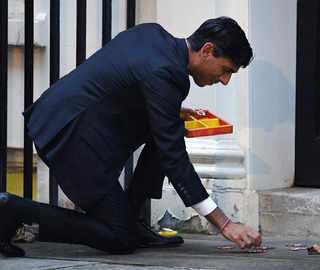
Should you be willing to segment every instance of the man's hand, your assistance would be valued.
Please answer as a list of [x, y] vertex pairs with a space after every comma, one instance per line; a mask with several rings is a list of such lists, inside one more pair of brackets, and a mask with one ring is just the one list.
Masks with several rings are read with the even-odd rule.
[[180, 112], [180, 113], [184, 114], [199, 115], [205, 115], [205, 113], [203, 109], [194, 109], [183, 107], [181, 107]]
[[261, 235], [251, 228], [247, 226], [230, 222], [221, 232], [225, 238], [226, 238], [237, 244], [240, 248], [249, 248], [253, 246], [260, 246], [261, 244]]
[[190, 108], [182, 107], [181, 106], [180, 113], [185, 114], [192, 114], [190, 115], [196, 114], [196, 111]]
[[231, 222], [218, 207], [208, 215], [206, 217], [211, 223], [218, 227], [218, 228], [225, 238], [237, 244], [241, 248], [249, 248], [253, 246], [259, 246], [261, 243], [261, 238], [260, 234], [251, 228], [247, 226]]
[[199, 116], [204, 116], [205, 114], [205, 112], [201, 109], [194, 109], [183, 107], [181, 107], [180, 111], [180, 115], [185, 121], [186, 115], [188, 115], [189, 114], [196, 117]]

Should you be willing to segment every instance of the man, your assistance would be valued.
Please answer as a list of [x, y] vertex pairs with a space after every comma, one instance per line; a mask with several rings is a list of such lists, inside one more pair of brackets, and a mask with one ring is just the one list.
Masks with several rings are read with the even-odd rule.
[[[50, 168], [60, 186], [68, 197], [86, 213], [81, 213], [35, 202], [6, 193], [0, 194], [0, 203], [2, 220], [0, 226], [0, 251], [8, 256], [24, 256], [24, 251], [10, 243], [11, 238], [19, 225], [24, 222], [39, 222], [40, 240], [84, 244], [111, 253], [119, 254], [132, 253], [137, 247], [162, 246], [172, 246], [182, 244], [182, 237], [164, 238], [156, 235], [143, 226], [138, 221], [139, 210], [147, 198], [161, 198], [163, 179], [167, 176], [186, 206], [191, 206], [218, 228], [224, 236], [242, 247], [250, 247], [261, 243], [261, 236], [249, 227], [231, 222], [215, 204], [208, 195], [193, 167], [186, 151], [184, 139], [184, 121], [180, 117], [181, 103], [186, 97], [190, 87], [189, 74], [200, 87], [220, 82], [227, 86], [233, 72], [237, 72], [240, 67], [247, 67], [252, 57], [252, 50], [242, 30], [234, 20], [224, 17], [205, 21], [197, 31], [186, 40], [173, 37], [158, 24], [142, 24], [121, 33], [85, 62], [52, 86], [24, 113], [27, 121], [28, 133], [34, 141], [39, 155]], [[119, 174], [129, 156], [142, 144], [145, 144], [134, 173], [131, 185], [127, 191], [123, 191], [118, 181]]]

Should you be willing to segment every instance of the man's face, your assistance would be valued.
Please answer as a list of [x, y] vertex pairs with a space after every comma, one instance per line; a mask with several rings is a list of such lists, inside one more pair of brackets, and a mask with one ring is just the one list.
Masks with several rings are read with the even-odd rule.
[[199, 51], [197, 64], [190, 72], [196, 84], [201, 87], [208, 85], [210, 85], [221, 82], [223, 85], [227, 85], [231, 78], [232, 74], [237, 72], [238, 68], [234, 66], [229, 58], [221, 57], [215, 57], [213, 54], [213, 43], [205, 43], [209, 46], [204, 45], [203, 48]]

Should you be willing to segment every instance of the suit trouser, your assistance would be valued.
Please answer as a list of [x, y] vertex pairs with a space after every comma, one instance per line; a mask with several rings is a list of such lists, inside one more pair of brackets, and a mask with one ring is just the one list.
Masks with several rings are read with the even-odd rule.
[[[83, 209], [88, 217], [89, 227], [91, 218], [105, 226], [94, 226], [97, 228], [96, 235], [94, 229], [90, 228], [90, 246], [93, 247], [92, 242], [92, 238], [97, 238], [97, 244], [96, 248], [100, 249], [102, 240], [105, 244], [104, 250], [108, 250], [107, 245], [110, 244], [114, 245], [116, 241], [109, 239], [109, 235], [115, 235], [119, 240], [119, 246], [117, 250], [124, 248], [135, 249], [138, 240], [134, 231], [136, 218], [139, 212], [139, 209], [147, 198], [161, 198], [162, 186], [164, 175], [159, 165], [159, 160], [152, 142], [151, 141], [146, 144], [141, 154], [128, 191], [124, 192], [118, 180], [123, 164], [111, 170], [106, 170], [103, 162], [97, 155], [88, 142], [75, 132], [69, 139], [60, 152], [56, 154], [53, 160], [47, 160], [45, 151], [38, 149], [39, 155], [50, 168], [57, 182], [68, 197], [77, 205]], [[124, 156], [123, 160], [126, 160], [129, 154], [124, 152]], [[86, 234], [87, 232], [81, 230], [80, 234]], [[105, 231], [105, 233], [100, 232], [102, 227]], [[81, 244], [87, 244], [85, 239]], [[101, 239], [101, 235], [104, 235], [105, 239]], [[126, 243], [124, 246], [120, 243]]]
[[[163, 183], [165, 175], [161, 168], [160, 164], [160, 160], [152, 140], [148, 140], [143, 149], [140, 155], [132, 178], [129, 186], [128, 193], [130, 201], [135, 209], [139, 211], [139, 209], [147, 199], [160, 199], [162, 196]], [[134, 214], [138, 216], [139, 212]]]

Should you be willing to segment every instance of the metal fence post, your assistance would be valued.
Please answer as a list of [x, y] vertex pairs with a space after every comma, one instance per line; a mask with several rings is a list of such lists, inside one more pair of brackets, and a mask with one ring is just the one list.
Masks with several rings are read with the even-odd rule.
[[[50, 86], [59, 80], [60, 74], [60, 0], [51, 0], [50, 3]], [[55, 179], [50, 169], [49, 174], [49, 200], [50, 204], [54, 205], [58, 205], [58, 186]]]
[[84, 62], [86, 58], [86, 7], [86, 0], [77, 0], [77, 16], [76, 45], [76, 64], [77, 66]]
[[112, 13], [112, 0], [102, 0], [102, 46], [103, 46], [108, 42], [111, 40], [112, 35], [111, 31]]
[[[34, 52], [34, 0], [25, 0], [25, 44], [24, 51], [25, 55], [24, 72], [25, 72], [24, 83], [25, 94], [24, 99], [24, 108], [26, 108], [33, 103], [33, 84]], [[33, 146], [31, 138], [27, 135], [26, 128], [26, 122], [24, 125], [24, 197], [32, 199], [32, 195], [33, 191], [32, 189], [33, 179], [32, 175], [33, 173]]]
[[7, 107], [8, 89], [7, 83], [8, 77], [8, 1], [4, 0], [0, 0], [0, 30], [1, 34], [0, 43], [0, 102], [0, 192], [5, 192], [7, 184], [6, 185], [7, 177], [6, 178], [7, 171], [7, 111], [8, 105]]

